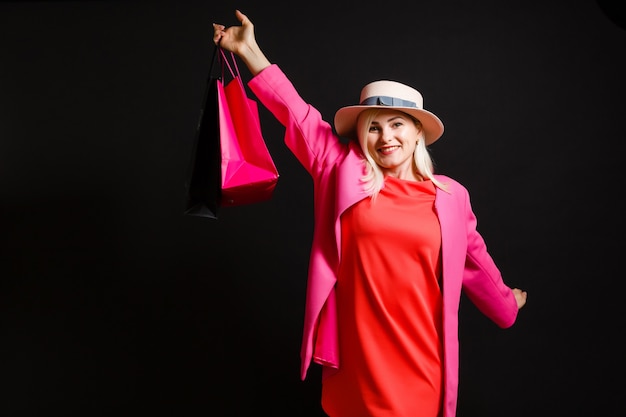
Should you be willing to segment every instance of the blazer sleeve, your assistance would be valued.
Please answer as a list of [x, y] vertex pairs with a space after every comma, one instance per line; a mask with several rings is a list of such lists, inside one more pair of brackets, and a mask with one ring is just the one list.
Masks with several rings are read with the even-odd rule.
[[325, 165], [332, 164], [347, 153], [348, 147], [342, 143], [334, 133], [330, 124], [323, 120], [319, 111], [305, 101], [299, 94], [291, 82], [276, 64], [272, 64], [250, 80], [248, 84], [251, 89], [263, 104], [285, 128], [285, 143], [292, 152], [309, 173], [316, 177]]
[[477, 219], [471, 207], [469, 195], [464, 187], [464, 202], [466, 217], [467, 251], [463, 279], [463, 289], [465, 293], [475, 306], [484, 314], [502, 328], [507, 328], [514, 324], [518, 312], [517, 303], [511, 288], [504, 283], [501, 273], [488, 251], [485, 241], [477, 230]]

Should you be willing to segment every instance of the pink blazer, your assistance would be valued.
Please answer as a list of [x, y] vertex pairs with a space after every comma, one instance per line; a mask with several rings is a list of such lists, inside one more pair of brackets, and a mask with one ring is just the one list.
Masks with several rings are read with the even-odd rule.
[[[285, 128], [285, 143], [312, 177], [314, 193], [314, 228], [308, 275], [301, 355], [301, 379], [305, 378], [311, 361], [323, 365], [323, 376], [340, 367], [334, 287], [337, 279], [341, 242], [340, 216], [348, 207], [366, 197], [359, 182], [364, 172], [363, 156], [356, 141], [342, 142], [317, 110], [302, 99], [294, 87], [277, 65], [273, 64], [251, 79], [248, 85], [258, 98]], [[484, 240], [476, 229], [476, 219], [471, 207], [468, 192], [463, 186], [449, 177], [438, 175], [438, 179], [448, 184], [448, 192], [437, 189], [435, 204], [442, 232], [444, 364], [445, 374], [444, 417], [453, 417], [456, 413], [458, 386], [458, 312], [462, 289], [480, 311], [502, 328], [509, 327], [515, 322], [518, 310], [512, 290], [503, 282], [501, 274], [488, 252]]]

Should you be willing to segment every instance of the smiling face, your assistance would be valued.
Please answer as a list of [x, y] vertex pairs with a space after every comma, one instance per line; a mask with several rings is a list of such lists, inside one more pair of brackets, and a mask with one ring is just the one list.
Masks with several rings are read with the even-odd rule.
[[367, 136], [367, 148], [369, 153], [385, 175], [390, 175], [402, 179], [414, 180], [417, 178], [414, 154], [420, 130], [419, 124], [411, 117], [405, 113], [397, 110], [387, 110], [383, 109], [377, 113], [370, 123]]

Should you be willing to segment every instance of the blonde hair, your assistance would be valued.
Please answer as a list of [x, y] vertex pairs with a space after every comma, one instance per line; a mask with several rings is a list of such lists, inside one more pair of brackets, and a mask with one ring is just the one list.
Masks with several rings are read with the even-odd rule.
[[[382, 109], [366, 109], [357, 116], [357, 124], [358, 140], [364, 156], [364, 162], [366, 166], [366, 173], [361, 179], [364, 187], [364, 191], [374, 199], [378, 194], [382, 188], [384, 183], [384, 176], [383, 172], [368, 151], [367, 140], [370, 126], [372, 121]], [[423, 177], [431, 180], [435, 186], [443, 190], [447, 190], [447, 186], [443, 183], [434, 177], [434, 163], [425, 143], [425, 138], [421, 123], [415, 118], [405, 113], [413, 121], [419, 130], [418, 135], [418, 142], [414, 154], [414, 161], [417, 169], [417, 173]]]

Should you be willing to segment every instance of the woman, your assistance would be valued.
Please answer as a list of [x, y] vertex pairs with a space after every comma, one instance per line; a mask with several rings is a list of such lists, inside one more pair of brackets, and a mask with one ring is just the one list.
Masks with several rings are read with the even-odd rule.
[[[257, 44], [252, 23], [241, 11], [234, 11], [241, 26], [214, 25], [214, 43], [240, 57], [253, 75], [248, 85], [259, 99], [285, 127], [285, 143], [314, 179], [314, 232], [310, 260], [301, 359], [301, 379], [305, 378], [311, 361], [322, 365], [322, 407], [330, 417], [453, 417], [456, 413], [458, 373], [458, 311], [462, 289], [476, 306], [500, 327], [507, 328], [515, 322], [518, 311], [526, 302], [527, 292], [506, 286], [477, 229], [467, 190], [451, 178], [433, 173], [433, 165], [426, 147], [442, 137], [444, 127], [438, 117], [424, 108], [421, 94], [413, 88], [394, 81], [375, 81], [362, 88], [359, 104], [338, 109], [334, 121], [336, 134], [316, 109], [304, 101], [277, 65], [270, 63]], [[355, 139], [344, 143], [339, 137]]]

